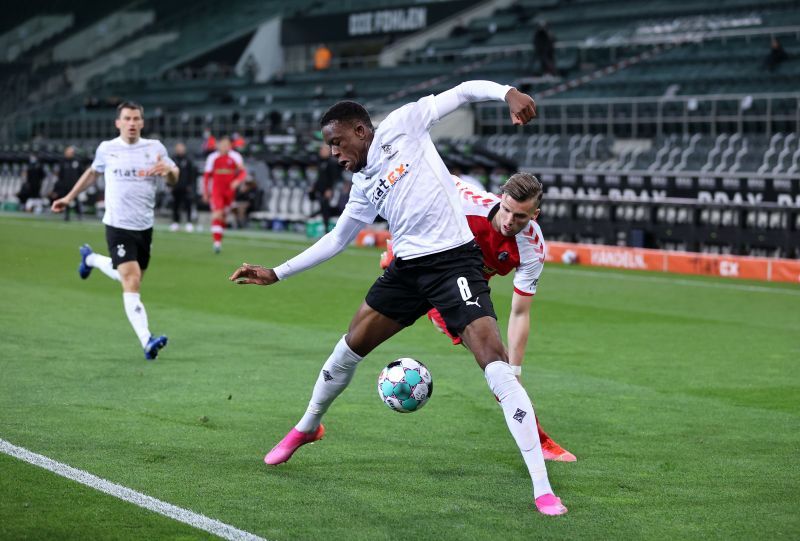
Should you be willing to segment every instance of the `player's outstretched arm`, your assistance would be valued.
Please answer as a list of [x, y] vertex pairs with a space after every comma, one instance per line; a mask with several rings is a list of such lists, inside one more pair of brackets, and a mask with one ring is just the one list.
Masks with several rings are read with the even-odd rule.
[[[529, 336], [530, 326], [530, 312], [533, 296], [521, 295], [515, 291], [512, 296], [512, 305], [508, 325], [508, 341], [509, 363], [515, 367], [519, 367], [523, 364], [525, 352]], [[515, 369], [518, 376], [521, 369]]]
[[515, 88], [490, 81], [480, 80], [475, 80], [462, 83], [434, 97], [439, 119], [456, 110], [462, 104], [485, 101], [505, 101], [508, 105], [512, 123], [516, 125], [526, 124], [536, 116], [536, 109], [534, 100], [528, 95], [521, 92]]
[[356, 237], [358, 233], [367, 224], [344, 214], [339, 219], [332, 231], [325, 235], [313, 245], [293, 258], [273, 269], [245, 263], [234, 272], [229, 279], [238, 284], [269, 285], [317, 265], [341, 253]]
[[61, 198], [54, 200], [51, 206], [51, 211], [57, 213], [62, 211], [67, 208], [72, 201], [84, 190], [90, 186], [94, 182], [95, 182], [100, 173], [89, 167], [82, 175], [68, 194]]

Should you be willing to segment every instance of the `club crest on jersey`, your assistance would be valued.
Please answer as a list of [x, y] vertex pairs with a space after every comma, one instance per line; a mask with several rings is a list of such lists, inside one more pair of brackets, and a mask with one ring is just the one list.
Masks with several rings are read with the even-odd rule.
[[117, 247], [117, 255], [120, 259], [121, 258], [125, 257], [126, 253], [125, 249], [124, 244], [118, 244]]
[[499, 261], [505, 261], [508, 259], [509, 255], [510, 254], [506, 251], [503, 251], [499, 253], [497, 257]]
[[386, 145], [381, 145], [382, 152], [390, 159], [394, 158], [397, 155], [398, 151], [393, 149], [391, 145], [389, 144], [384, 144]]
[[380, 210], [391, 187], [397, 182], [406, 176], [409, 171], [409, 164], [402, 164], [389, 172], [385, 179], [381, 178], [377, 183], [372, 194], [372, 201], [376, 208], [376, 209]]

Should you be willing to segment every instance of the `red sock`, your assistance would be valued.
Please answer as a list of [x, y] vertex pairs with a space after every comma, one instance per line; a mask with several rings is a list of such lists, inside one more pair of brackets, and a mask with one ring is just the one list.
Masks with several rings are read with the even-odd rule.
[[539, 436], [540, 441], [543, 442], [551, 439], [549, 435], [544, 431], [539, 422], [538, 417], [539, 416], [535, 416], [536, 424]]
[[220, 219], [213, 219], [211, 227], [213, 242], [221, 242], [223, 237], [224, 227], [224, 221]]

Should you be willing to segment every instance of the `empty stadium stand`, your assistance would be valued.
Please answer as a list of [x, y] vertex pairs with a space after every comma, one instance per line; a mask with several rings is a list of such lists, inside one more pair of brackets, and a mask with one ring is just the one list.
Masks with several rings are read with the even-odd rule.
[[[206, 128], [215, 133], [239, 131], [250, 141], [247, 160], [265, 197], [253, 220], [263, 227], [281, 228], [302, 223], [318, 209], [304, 194], [315, 176], [313, 134], [319, 116], [330, 103], [346, 97], [364, 102], [377, 117], [400, 104], [447, 89], [465, 79], [488, 79], [520, 87], [537, 97], [538, 119], [525, 129], [510, 125], [503, 103], [473, 106], [474, 120], [462, 136], [436, 141], [450, 168], [495, 189], [513, 169], [532, 170], [544, 180], [547, 196], [541, 221], [550, 239], [762, 255], [800, 256], [800, 14], [799, 0], [725, 0], [712, 4], [683, 0], [672, 2], [621, 0], [524, 0], [496, 2], [492, 13], [463, 18], [454, 12], [451, 35], [422, 39], [393, 65], [381, 65], [374, 40], [346, 46], [332, 69], [315, 71], [296, 61], [264, 83], [234, 73], [231, 66], [258, 25], [272, 17], [315, 18], [411, 5], [407, 0], [347, 0], [335, 3], [306, 0], [254, 4], [239, 0], [225, 5], [229, 17], [219, 18], [219, 3], [141, 0], [120, 8], [91, 3], [90, 14], [71, 14], [69, 9], [35, 19], [21, 18], [1, 28], [0, 42], [14, 45], [0, 64], [6, 121], [0, 127], [0, 180], [0, 200], [12, 207], [30, 148], [11, 145], [36, 139], [40, 155], [58, 157], [62, 144], [78, 143], [90, 154], [98, 140], [116, 135], [109, 118], [121, 97], [133, 97], [145, 105], [149, 129], [168, 141], [185, 140], [199, 154], [199, 139]], [[545, 21], [556, 40], [556, 74], [544, 74], [531, 46], [534, 29]], [[97, 36], [99, 27], [128, 19], [137, 30]], [[774, 65], [766, 62], [772, 37], [779, 38], [787, 57]], [[13, 36], [30, 27], [31, 40], [15, 42]]]

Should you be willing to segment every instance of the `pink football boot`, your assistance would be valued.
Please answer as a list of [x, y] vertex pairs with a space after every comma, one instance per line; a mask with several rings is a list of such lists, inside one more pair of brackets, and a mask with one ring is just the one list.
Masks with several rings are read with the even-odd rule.
[[540, 513], [547, 515], [553, 516], [566, 514], [568, 510], [561, 502], [561, 500], [553, 494], [545, 494], [535, 499], [536, 506]]
[[311, 433], [304, 433], [292, 428], [286, 436], [265, 456], [264, 461], [267, 465], [277, 465], [288, 461], [298, 448], [303, 445], [317, 441], [323, 438], [325, 431], [324, 425], [321, 424], [315, 432]]

